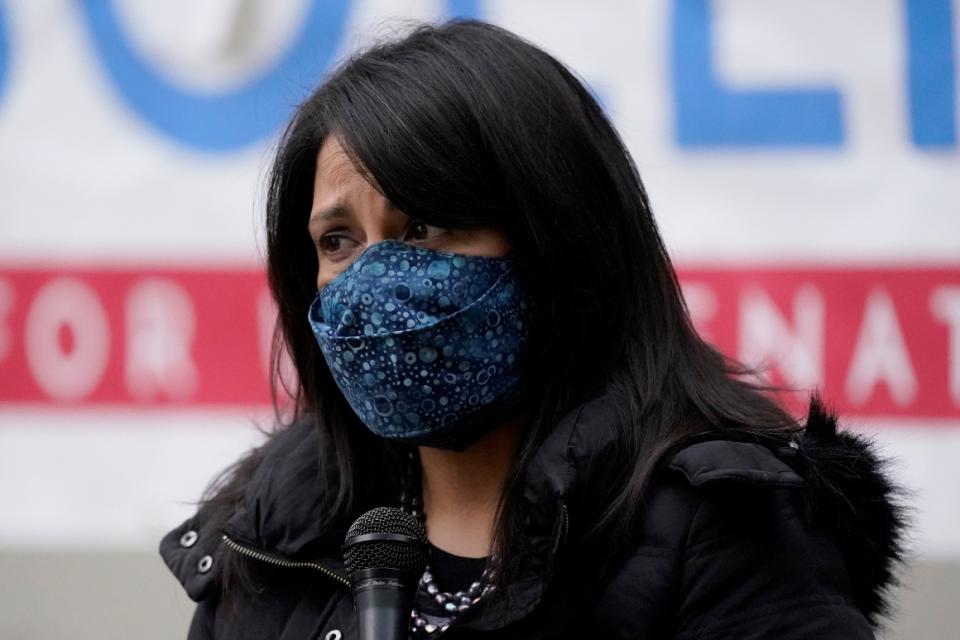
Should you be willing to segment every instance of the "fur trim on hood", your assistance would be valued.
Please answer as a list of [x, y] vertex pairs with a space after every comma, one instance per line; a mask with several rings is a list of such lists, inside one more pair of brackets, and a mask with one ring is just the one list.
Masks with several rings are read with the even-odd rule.
[[811, 399], [806, 425], [798, 442], [778, 452], [807, 482], [800, 508], [809, 521], [814, 518], [831, 528], [838, 541], [849, 572], [854, 601], [873, 624], [891, 612], [888, 600], [891, 588], [898, 583], [894, 572], [904, 561], [904, 547], [909, 511], [905, 504], [906, 492], [894, 484], [888, 469], [891, 462], [879, 455], [877, 443], [865, 435], [838, 429], [837, 415], [825, 407], [817, 393]]

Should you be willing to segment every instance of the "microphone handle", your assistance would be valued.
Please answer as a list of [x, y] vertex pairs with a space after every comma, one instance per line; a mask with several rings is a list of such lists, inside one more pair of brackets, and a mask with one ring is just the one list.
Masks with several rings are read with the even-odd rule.
[[407, 580], [401, 580], [391, 577], [369, 577], [355, 581], [353, 591], [355, 607], [358, 612], [359, 640], [407, 640], [410, 616], [413, 604], [414, 592]]

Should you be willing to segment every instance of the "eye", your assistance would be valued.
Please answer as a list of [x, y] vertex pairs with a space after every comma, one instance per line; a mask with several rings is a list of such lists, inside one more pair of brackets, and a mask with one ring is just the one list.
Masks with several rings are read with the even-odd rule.
[[315, 243], [321, 253], [335, 255], [343, 249], [342, 242], [349, 239], [342, 234], [334, 232], [324, 234], [317, 239]]
[[416, 219], [412, 219], [408, 225], [406, 234], [414, 240], [428, 240], [434, 237], [447, 233], [447, 229], [437, 226], [428, 224], [422, 220]]

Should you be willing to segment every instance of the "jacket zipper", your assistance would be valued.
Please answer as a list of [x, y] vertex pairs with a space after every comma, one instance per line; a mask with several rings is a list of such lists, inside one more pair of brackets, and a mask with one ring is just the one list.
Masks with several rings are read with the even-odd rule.
[[294, 561], [268, 554], [262, 552], [245, 546], [231, 539], [226, 534], [222, 534], [222, 538], [225, 544], [231, 549], [249, 557], [278, 566], [293, 568], [312, 568], [337, 581], [349, 588], [351, 585], [347, 579], [337, 574], [323, 566], [317, 563], [305, 561]]
[[559, 509], [561, 513], [561, 529], [558, 546], [558, 550], [565, 545], [569, 529], [569, 517], [567, 507], [565, 501], [561, 500], [559, 505]]
[[[294, 568], [312, 568], [348, 587], [352, 586], [349, 581], [317, 563], [301, 561], [293, 561], [265, 553], [245, 546], [231, 539], [224, 533], [222, 539], [228, 547], [242, 554], [255, 559], [278, 566]], [[561, 546], [565, 540], [569, 526], [568, 514], [565, 502], [561, 501], [559, 507], [561, 519], [559, 542]], [[432, 637], [438, 637], [448, 633], [454, 624], [450, 624], [446, 630], [437, 633]]]

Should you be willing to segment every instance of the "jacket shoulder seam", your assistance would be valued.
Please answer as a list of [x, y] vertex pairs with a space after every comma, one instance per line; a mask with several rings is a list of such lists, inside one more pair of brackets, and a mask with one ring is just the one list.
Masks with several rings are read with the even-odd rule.
[[784, 487], [804, 487], [807, 483], [796, 471], [767, 447], [760, 444], [725, 440], [710, 440], [689, 445], [674, 453], [667, 463], [667, 468], [682, 475], [690, 485], [699, 487], [716, 483], [735, 483]]

